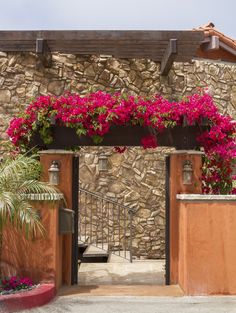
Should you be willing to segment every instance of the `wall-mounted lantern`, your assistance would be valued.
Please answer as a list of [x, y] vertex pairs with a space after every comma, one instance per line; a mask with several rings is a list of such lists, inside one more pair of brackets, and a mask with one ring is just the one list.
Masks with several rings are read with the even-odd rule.
[[186, 160], [183, 164], [183, 170], [182, 168], [183, 178], [183, 184], [186, 185], [190, 185], [192, 184], [193, 176], [193, 166], [191, 161], [190, 160]]
[[101, 171], [107, 171], [108, 169], [108, 160], [107, 156], [104, 155], [100, 155], [98, 158], [98, 170]]
[[52, 161], [50, 168], [48, 170], [49, 180], [49, 184], [52, 185], [59, 185], [59, 174], [60, 170], [59, 169], [59, 165], [57, 161]]

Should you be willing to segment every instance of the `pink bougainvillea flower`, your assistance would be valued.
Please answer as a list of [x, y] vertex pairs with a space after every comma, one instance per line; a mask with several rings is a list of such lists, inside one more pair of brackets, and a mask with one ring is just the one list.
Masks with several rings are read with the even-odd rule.
[[153, 135], [149, 135], [144, 137], [141, 139], [142, 146], [145, 148], [143, 149], [152, 148], [156, 148], [157, 146], [157, 140], [155, 136]]
[[124, 153], [127, 149], [127, 147], [120, 147], [116, 146], [115, 148], [114, 146], [114, 151], [120, 153]]

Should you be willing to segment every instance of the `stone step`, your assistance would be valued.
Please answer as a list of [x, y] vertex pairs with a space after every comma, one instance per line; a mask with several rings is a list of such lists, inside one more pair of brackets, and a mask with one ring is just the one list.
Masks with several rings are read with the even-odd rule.
[[165, 285], [165, 274], [160, 263], [153, 259], [153, 262], [113, 263], [82, 263], [79, 269], [78, 273], [79, 285], [89, 285], [91, 286], [108, 285], [112, 288], [113, 285]]
[[82, 236], [84, 235], [78, 237], [78, 246], [81, 246], [88, 245], [89, 240], [89, 236]]
[[110, 252], [108, 259], [108, 263], [129, 263], [130, 261], [130, 251], [116, 251], [114, 252]]
[[108, 257], [109, 253], [108, 252], [108, 244], [106, 243], [102, 244], [94, 245], [90, 245], [88, 246], [83, 254], [83, 258], [103, 257]]

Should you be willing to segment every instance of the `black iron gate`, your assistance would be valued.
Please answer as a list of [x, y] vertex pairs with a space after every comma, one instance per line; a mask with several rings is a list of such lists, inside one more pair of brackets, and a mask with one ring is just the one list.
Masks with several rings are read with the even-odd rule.
[[75, 213], [74, 214], [74, 232], [72, 236], [72, 255], [71, 274], [71, 284], [77, 284], [78, 282], [78, 200], [79, 180], [79, 156], [74, 156], [72, 162], [72, 209]]
[[165, 281], [166, 285], [170, 285], [170, 256], [169, 237], [170, 226], [169, 228], [170, 222], [170, 198], [169, 200], [170, 194], [170, 158], [171, 157], [167, 156], [165, 162], [166, 171], [165, 184], [165, 214], [166, 218], [165, 229], [165, 253], [166, 257], [165, 264]]

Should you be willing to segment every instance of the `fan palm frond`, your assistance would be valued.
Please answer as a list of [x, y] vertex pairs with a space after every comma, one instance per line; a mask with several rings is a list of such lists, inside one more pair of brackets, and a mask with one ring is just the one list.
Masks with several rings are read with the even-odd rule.
[[1, 193], [0, 191], [0, 218], [3, 225], [5, 220], [6, 221], [12, 215], [12, 211], [14, 211], [17, 209], [15, 205], [17, 201], [16, 200], [15, 198], [18, 197], [16, 194], [6, 191], [2, 191]]
[[36, 168], [40, 166], [39, 163], [34, 156], [29, 157], [25, 155], [18, 155], [15, 159], [10, 158], [5, 160], [0, 165], [0, 182], [3, 181], [10, 181], [8, 180], [14, 181], [17, 177], [17, 180], [21, 180], [22, 178], [26, 178], [34, 176]]
[[16, 205], [17, 209], [12, 216], [11, 222], [17, 229], [24, 230], [25, 233], [27, 237], [31, 234], [35, 235], [38, 233], [42, 234], [41, 235], [45, 234], [45, 230], [41, 222], [40, 216], [38, 212], [32, 206], [29, 202], [21, 199]]
[[26, 235], [33, 234], [37, 232], [43, 233], [43, 227], [36, 209], [31, 205], [30, 198], [26, 196], [32, 194], [36, 195], [47, 194], [47, 200], [54, 200], [53, 194], [59, 193], [59, 190], [45, 182], [41, 182], [36, 179], [39, 175], [40, 163], [36, 160], [35, 156], [18, 155], [14, 158], [5, 160], [0, 165], [0, 222], [3, 227], [5, 224], [10, 223], [14, 226], [23, 230]]
[[32, 193], [33, 194], [42, 194], [46, 193], [50, 195], [52, 195], [60, 191], [51, 185], [47, 183], [35, 180], [26, 180], [28, 181], [23, 181], [19, 186], [18, 190], [19, 194], [28, 194]]

